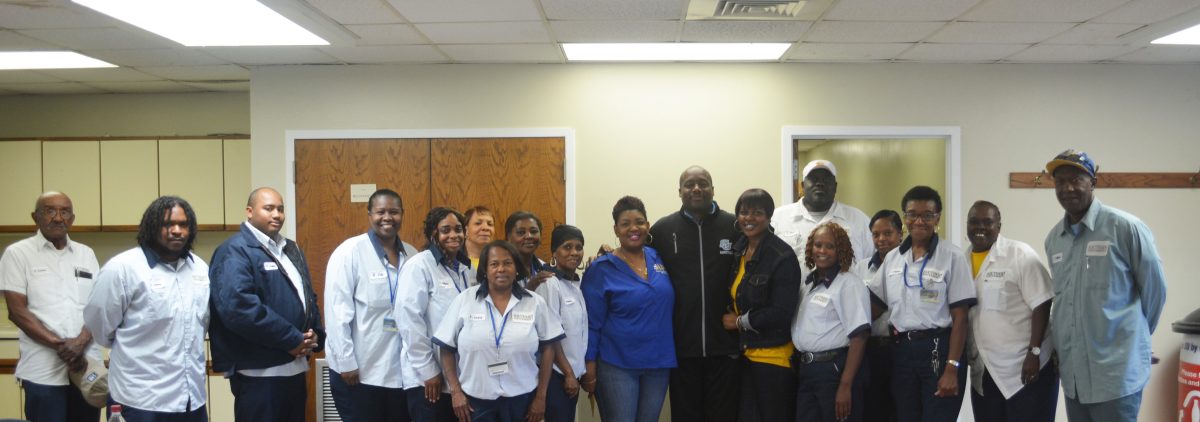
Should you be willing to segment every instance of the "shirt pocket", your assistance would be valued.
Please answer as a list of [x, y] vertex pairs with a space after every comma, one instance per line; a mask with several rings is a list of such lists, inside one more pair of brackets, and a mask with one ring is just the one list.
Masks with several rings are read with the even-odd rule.
[[391, 293], [389, 281], [386, 277], [382, 278], [371, 277], [366, 284], [365, 289], [366, 296], [365, 301], [369, 308], [386, 308], [391, 306]]
[[751, 309], [760, 309], [769, 306], [771, 293], [770, 289], [772, 284], [770, 275], [762, 274], [756, 274], [750, 276], [744, 283], [743, 292], [747, 297]]
[[1006, 289], [1006, 283], [1002, 280], [988, 280], [983, 283], [981, 302], [985, 310], [1000, 311], [1004, 311], [1008, 306], [1009, 295]]

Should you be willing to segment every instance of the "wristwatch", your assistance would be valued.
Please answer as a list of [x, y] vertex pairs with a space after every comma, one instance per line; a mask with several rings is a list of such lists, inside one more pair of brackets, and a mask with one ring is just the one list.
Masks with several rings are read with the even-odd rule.
[[1037, 356], [1040, 357], [1041, 352], [1041, 348], [1036, 346], [1029, 348], [1029, 353], [1033, 355], [1033, 356]]
[[959, 361], [951, 359], [947, 359], [947, 364], [955, 367], [956, 368], [960, 368], [960, 364], [961, 365]]

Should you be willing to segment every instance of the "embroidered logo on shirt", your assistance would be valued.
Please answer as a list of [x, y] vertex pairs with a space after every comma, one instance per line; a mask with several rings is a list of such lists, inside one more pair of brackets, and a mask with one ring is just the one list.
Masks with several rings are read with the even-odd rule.
[[1088, 243], [1086, 249], [1086, 256], [1107, 256], [1109, 252], [1110, 246], [1109, 241], [1092, 241]]
[[1063, 253], [1059, 253], [1052, 255], [1051, 259], [1052, 263], [1059, 263], [1063, 261], [1064, 257]]
[[534, 314], [531, 312], [514, 312], [512, 315], [512, 320], [517, 323], [532, 323], [534, 320]]
[[32, 275], [36, 276], [45, 275], [49, 274], [50, 271], [48, 267], [34, 267], [31, 269]]
[[656, 272], [665, 274], [666, 273], [665, 268], [662, 264], [654, 264], [653, 268]]
[[722, 239], [719, 241], [720, 255], [729, 255], [733, 254], [732, 247], [732, 241], [729, 239]]

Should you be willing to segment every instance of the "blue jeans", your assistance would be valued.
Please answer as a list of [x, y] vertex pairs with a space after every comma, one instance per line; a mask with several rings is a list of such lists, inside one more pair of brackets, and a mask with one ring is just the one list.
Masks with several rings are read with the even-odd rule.
[[1059, 380], [1053, 362], [1046, 364], [1039, 372], [1037, 381], [1024, 386], [1012, 396], [1006, 399], [995, 384], [990, 372], [985, 371], [983, 379], [983, 396], [971, 388], [973, 414], [976, 422], [1053, 422], [1056, 416]]
[[574, 397], [569, 397], [564, 389], [565, 376], [557, 372], [552, 371], [548, 385], [546, 401], [545, 417], [544, 418], [546, 422], [574, 422], [578, 398], [578, 394]]
[[84, 399], [79, 389], [70, 384], [61, 386], [44, 385], [22, 380], [21, 385], [24, 390], [25, 398], [25, 411], [27, 419], [37, 422], [45, 421], [50, 422], [95, 422], [99, 419], [100, 409], [91, 406]]
[[1142, 390], [1127, 396], [1099, 403], [1085, 404], [1080, 403], [1076, 398], [1066, 397], [1066, 411], [1069, 422], [1136, 422], [1142, 397]]
[[[942, 334], [921, 340], [901, 340], [894, 348], [894, 366], [892, 391], [896, 406], [898, 421], [903, 422], [930, 422], [953, 421], [957, 419], [964, 396], [969, 386], [966, 381], [968, 369], [965, 364], [957, 370], [959, 394], [951, 397], [935, 397], [938, 381], [944, 372], [949, 348], [949, 330]], [[933, 350], [937, 351], [936, 373], [933, 363]], [[965, 354], [959, 360], [965, 360]]]
[[353, 386], [346, 384], [341, 375], [332, 369], [328, 369], [328, 378], [335, 406], [342, 421], [347, 422], [361, 422], [384, 421], [407, 422], [411, 421], [408, 410], [408, 405], [404, 390], [400, 388], [389, 388], [369, 385], [361, 383]]
[[434, 403], [430, 403], [425, 396], [425, 387], [406, 388], [405, 393], [409, 414], [412, 420], [416, 422], [456, 422], [457, 419], [453, 412], [450, 395], [446, 394], [439, 394], [438, 400]]
[[597, 361], [597, 377], [596, 396], [602, 420], [617, 422], [658, 422], [669, 382], [670, 369], [666, 368], [646, 369], [627, 369], [608, 364], [602, 361]]
[[474, 422], [524, 422], [535, 392], [531, 392], [512, 397], [502, 397], [492, 400], [479, 399], [467, 396], [470, 405], [473, 410], [470, 420]]

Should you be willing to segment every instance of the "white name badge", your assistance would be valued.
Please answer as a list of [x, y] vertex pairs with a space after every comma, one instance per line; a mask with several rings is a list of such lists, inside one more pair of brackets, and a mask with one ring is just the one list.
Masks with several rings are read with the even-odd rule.
[[507, 374], [509, 371], [509, 365], [507, 361], [494, 363], [488, 365], [488, 369], [489, 375], [493, 376], [497, 376]]
[[150, 281], [149, 286], [152, 291], [156, 293], [163, 293], [166, 289], [167, 286], [165, 280], [159, 279], [154, 279]]
[[564, 298], [563, 303], [567, 305], [571, 305], [576, 303], [576, 299], [572, 298], [567, 297], [569, 298]]
[[1109, 253], [1110, 245], [1108, 241], [1092, 241], [1087, 243], [1086, 252], [1086, 256], [1107, 256]]
[[892, 269], [887, 272], [888, 277], [889, 276], [898, 276], [902, 274], [903, 274], [903, 269]]
[[484, 315], [482, 314], [472, 314], [468, 316], [471, 321], [480, 321], [484, 320]]
[[32, 275], [37, 276], [45, 275], [49, 274], [50, 271], [48, 267], [34, 267], [31, 269]]
[[944, 282], [945, 272], [932, 269], [926, 269], [924, 273], [925, 279], [938, 283]]
[[939, 293], [937, 290], [927, 289], [921, 289], [920, 295], [921, 297], [921, 301], [927, 303], [939, 303]]
[[387, 277], [386, 273], [384, 272], [372, 272], [368, 275], [370, 279], [382, 279]]
[[1052, 263], [1059, 263], [1063, 261], [1064, 257], [1063, 253], [1059, 253], [1052, 255], [1051, 259]]
[[454, 288], [453, 284], [449, 281], [443, 280], [444, 281], [439, 281], [438, 286], [442, 288]]
[[194, 284], [206, 284], [208, 283], [208, 279], [207, 275], [199, 274], [193, 274], [192, 279]]
[[274, 271], [278, 270], [278, 266], [276, 263], [272, 262], [264, 262], [264, 270], [267, 271]]
[[517, 323], [532, 323], [534, 320], [534, 313], [530, 312], [514, 312], [512, 316], [512, 320]]
[[812, 295], [811, 303], [818, 306], [822, 307], [826, 307], [829, 303], [831, 301], [831, 297], [829, 293], [817, 293]]

